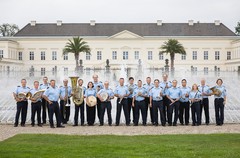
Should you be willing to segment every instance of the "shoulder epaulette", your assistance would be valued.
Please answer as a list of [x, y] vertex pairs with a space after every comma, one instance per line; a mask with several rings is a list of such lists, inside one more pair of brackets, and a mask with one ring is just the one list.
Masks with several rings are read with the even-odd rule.
[[22, 87], [18, 85], [17, 87]]
[[40, 84], [41, 87], [43, 84]]
[[49, 87], [46, 88], [49, 89]]
[[26, 88], [31, 89], [29, 87]]

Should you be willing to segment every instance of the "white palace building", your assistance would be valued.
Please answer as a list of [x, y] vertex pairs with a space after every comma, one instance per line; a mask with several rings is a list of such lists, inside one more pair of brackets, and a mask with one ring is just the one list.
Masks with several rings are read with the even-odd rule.
[[213, 71], [217, 69], [219, 71], [240, 71], [240, 36], [238, 36], [218, 20], [211, 23], [202, 23], [189, 20], [188, 23], [163, 23], [160, 19], [155, 23], [97, 23], [93, 20], [88, 23], [62, 23], [62, 20], [55, 23], [37, 23], [33, 20], [12, 37], [0, 37], [0, 71], [28, 71], [32, 69], [35, 71], [55, 71], [63, 67], [67, 71], [73, 71], [75, 67], [75, 60], [73, 54], [62, 55], [62, 51], [67, 41], [73, 37], [80, 36], [87, 42], [91, 49], [91, 54], [85, 53], [81, 53], [80, 57], [83, 61], [84, 69], [104, 69], [106, 65], [106, 60], [109, 59], [111, 69], [119, 69], [123, 63], [129, 68], [136, 68], [138, 65], [138, 61], [140, 58], [145, 68], [162, 69], [165, 64], [165, 59], [170, 59], [169, 55], [159, 53], [161, 45], [169, 39], [177, 39], [185, 48], [187, 55], [176, 55], [175, 60], [175, 70], [191, 70], [192, 67], [196, 71]]

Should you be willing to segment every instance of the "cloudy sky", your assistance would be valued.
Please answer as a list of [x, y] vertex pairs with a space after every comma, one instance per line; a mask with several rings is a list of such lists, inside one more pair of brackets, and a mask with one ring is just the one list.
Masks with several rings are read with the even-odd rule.
[[36, 20], [39, 23], [54, 23], [58, 20], [61, 20], [66, 23], [87, 23], [91, 20], [96, 20], [97, 23], [111, 23], [109, 22], [118, 23], [155, 23], [158, 19], [168, 23], [184, 23], [190, 20], [205, 22], [212, 22], [215, 20], [219, 20], [232, 30], [233, 30], [240, 18], [240, 0], [83, 0], [10, 0], [0, 0], [0, 24], [5, 23], [15, 23], [21, 28], [32, 20]]

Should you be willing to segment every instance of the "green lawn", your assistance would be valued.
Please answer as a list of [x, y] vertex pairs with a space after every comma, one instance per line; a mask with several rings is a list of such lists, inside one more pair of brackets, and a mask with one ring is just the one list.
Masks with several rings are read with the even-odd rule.
[[209, 158], [230, 157], [228, 158], [240, 157], [240, 134], [224, 134], [202, 135], [155, 135], [151, 136], [147, 135], [143, 136], [114, 136], [110, 135], [98, 136], [78, 136], [60, 135], [26, 134], [21, 134], [0, 142], [0, 158], [9, 157], [9, 158], [22, 157], [26, 158], [29, 157], [52, 157], [50, 158], [59, 157], [80, 157], [84, 158], [89, 157], [146, 157], [203, 157]]

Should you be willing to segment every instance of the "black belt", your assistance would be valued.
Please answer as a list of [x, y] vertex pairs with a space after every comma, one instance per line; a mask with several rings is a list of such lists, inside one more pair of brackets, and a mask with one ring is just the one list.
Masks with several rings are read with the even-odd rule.
[[215, 98], [215, 100], [224, 100], [224, 98]]
[[143, 102], [144, 100], [139, 101], [135, 100], [137, 102]]
[[38, 103], [42, 101], [38, 101], [36, 102], [31, 102], [34, 103]]
[[161, 100], [153, 100], [153, 102], [159, 102], [163, 100]]
[[51, 101], [50, 99], [51, 102], [56, 103], [59, 101]]

